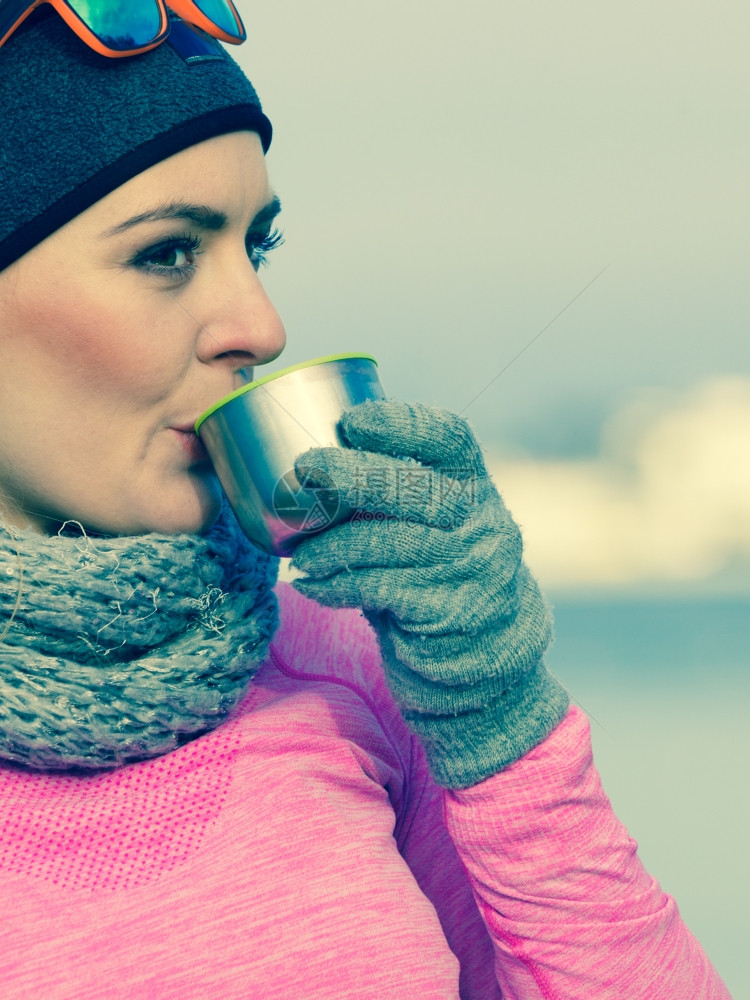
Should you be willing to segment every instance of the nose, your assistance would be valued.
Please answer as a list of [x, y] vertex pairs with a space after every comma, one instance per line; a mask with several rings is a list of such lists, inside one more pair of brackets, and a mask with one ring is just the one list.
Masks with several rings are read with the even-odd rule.
[[276, 358], [282, 351], [286, 343], [286, 333], [281, 319], [265, 290], [257, 273], [246, 256], [243, 262], [212, 289], [212, 302], [207, 323], [201, 327], [196, 348], [198, 359], [207, 364], [225, 366], [233, 371], [264, 364]]

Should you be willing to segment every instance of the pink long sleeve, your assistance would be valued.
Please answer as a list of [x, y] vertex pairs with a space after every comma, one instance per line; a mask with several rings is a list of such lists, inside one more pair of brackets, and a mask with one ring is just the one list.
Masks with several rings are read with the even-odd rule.
[[728, 1000], [729, 995], [700, 946], [682, 922], [675, 902], [642, 867], [635, 844], [614, 814], [593, 764], [588, 721], [580, 710], [573, 708], [549, 738], [515, 765], [472, 788], [444, 794], [444, 821], [466, 868], [495, 947], [496, 977], [507, 997], [552, 1000]]

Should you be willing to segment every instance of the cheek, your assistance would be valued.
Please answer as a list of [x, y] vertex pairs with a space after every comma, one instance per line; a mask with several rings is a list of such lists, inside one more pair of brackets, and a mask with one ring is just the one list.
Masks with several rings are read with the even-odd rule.
[[26, 311], [23, 333], [23, 354], [35, 372], [45, 371], [56, 380], [61, 380], [71, 388], [86, 392], [92, 400], [100, 397], [108, 400], [130, 398], [134, 404], [162, 398], [174, 381], [175, 372], [179, 370], [174, 331], [159, 329], [153, 309], [134, 307], [132, 303], [99, 300], [90, 296], [64, 306], [59, 299], [46, 297]]

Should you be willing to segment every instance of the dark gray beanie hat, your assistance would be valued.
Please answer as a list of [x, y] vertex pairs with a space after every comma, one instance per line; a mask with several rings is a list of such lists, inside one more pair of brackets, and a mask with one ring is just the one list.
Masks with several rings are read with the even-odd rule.
[[247, 77], [218, 42], [175, 18], [168, 40], [143, 55], [115, 59], [98, 55], [82, 42], [56, 13], [47, 8], [30, 16], [0, 49], [0, 271], [77, 215], [138, 173], [185, 148], [218, 135], [243, 129], [258, 132], [265, 152], [271, 141], [271, 126]]

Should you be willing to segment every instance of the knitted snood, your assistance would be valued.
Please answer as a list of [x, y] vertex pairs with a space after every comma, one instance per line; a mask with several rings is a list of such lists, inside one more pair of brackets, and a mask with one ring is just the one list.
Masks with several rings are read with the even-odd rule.
[[0, 535], [0, 759], [42, 769], [105, 768], [163, 754], [220, 724], [240, 699], [265, 655], [277, 622], [277, 603], [272, 589], [279, 561], [259, 551], [247, 541], [227, 509], [206, 535], [146, 535], [134, 537], [92, 537], [71, 521], [52, 538], [2, 525]]

